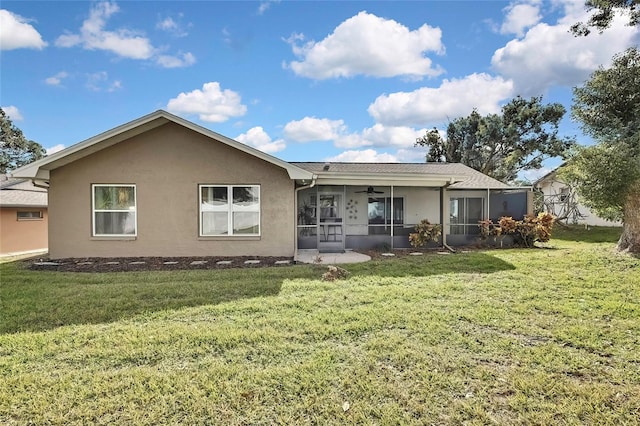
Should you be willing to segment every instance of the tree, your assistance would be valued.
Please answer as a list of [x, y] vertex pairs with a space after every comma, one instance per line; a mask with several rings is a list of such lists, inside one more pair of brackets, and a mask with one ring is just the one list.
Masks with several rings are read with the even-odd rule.
[[442, 138], [435, 128], [416, 141], [416, 145], [424, 146], [429, 149], [426, 158], [427, 162], [449, 162], [462, 163], [483, 173], [502, 181], [514, 181], [520, 171], [530, 169], [539, 169], [546, 158], [564, 155], [567, 150], [576, 143], [572, 138], [559, 138], [558, 133], [559, 123], [567, 110], [559, 103], [541, 105], [542, 97], [533, 97], [528, 100], [518, 96], [502, 107], [502, 114], [490, 114], [482, 117], [475, 109], [469, 116], [455, 119], [448, 124], [446, 140]]
[[42, 146], [36, 142], [26, 139], [21, 130], [15, 126], [0, 107], [0, 173], [4, 173], [44, 157], [47, 153]]
[[591, 26], [597, 29], [601, 32], [609, 27], [616, 13], [625, 10], [629, 12], [629, 21], [628, 25], [632, 26], [636, 26], [640, 25], [640, 4], [639, 0], [587, 0], [585, 4], [589, 10], [596, 10], [586, 23], [578, 22], [571, 27], [571, 32], [577, 36], [585, 36], [591, 33]]
[[610, 219], [623, 219], [623, 232], [617, 246], [619, 250], [627, 250], [634, 253], [640, 253], [640, 52], [635, 48], [631, 48], [623, 53], [614, 56], [612, 66], [607, 69], [600, 67], [583, 86], [574, 88], [574, 104], [572, 108], [573, 117], [582, 123], [583, 130], [595, 139], [596, 145], [577, 149], [566, 168], [563, 176], [573, 183], [586, 204], [601, 216]]

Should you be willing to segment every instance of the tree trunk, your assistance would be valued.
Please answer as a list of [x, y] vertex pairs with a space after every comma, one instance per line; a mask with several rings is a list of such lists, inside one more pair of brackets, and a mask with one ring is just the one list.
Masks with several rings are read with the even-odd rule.
[[625, 200], [623, 222], [623, 232], [618, 242], [617, 249], [621, 251], [627, 251], [636, 254], [640, 254], [640, 179], [630, 185], [630, 190]]

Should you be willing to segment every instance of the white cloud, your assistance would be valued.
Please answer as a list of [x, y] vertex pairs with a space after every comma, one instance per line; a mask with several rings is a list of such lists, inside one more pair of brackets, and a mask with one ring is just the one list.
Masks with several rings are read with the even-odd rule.
[[262, 15], [265, 12], [270, 8], [272, 4], [281, 2], [279, 1], [281, 0], [265, 0], [267, 1], [262, 1], [259, 6], [257, 11], [258, 15]]
[[534, 169], [525, 170], [520, 173], [518, 177], [522, 179], [532, 183], [550, 172], [554, 169], [546, 167], [544, 167], [536, 170]]
[[392, 126], [385, 126], [378, 123], [372, 127], [363, 129], [362, 132], [342, 136], [337, 138], [334, 143], [336, 147], [343, 148], [357, 148], [369, 146], [380, 147], [387, 147], [408, 148], [413, 146], [417, 138], [425, 134], [425, 129], [421, 129], [417, 130], [409, 127], [400, 126], [396, 127]]
[[404, 162], [413, 163], [411, 162], [421, 163], [425, 161], [426, 153], [426, 149], [419, 147], [413, 147], [415, 148], [400, 149], [396, 152], [395, 156], [396, 156], [399, 162]]
[[8, 105], [10, 106], [3, 106], [1, 107], [2, 109], [9, 118], [13, 121], [21, 121], [24, 119], [18, 108], [12, 105]]
[[269, 135], [264, 131], [261, 126], [250, 128], [247, 132], [240, 135], [235, 138], [238, 141], [253, 147], [257, 148], [257, 149], [267, 153], [273, 153], [281, 151], [286, 148], [285, 140], [280, 139], [273, 141]]
[[[156, 28], [169, 33], [177, 37], [184, 37], [188, 35], [184, 25], [181, 21], [183, 17], [183, 14], [179, 14], [175, 20], [169, 16], [157, 22]], [[186, 25], [191, 27], [191, 24]]]
[[295, 34], [287, 40], [292, 45], [293, 53], [301, 60], [290, 62], [287, 66], [299, 75], [315, 79], [323, 79], [363, 75], [379, 77], [405, 76], [414, 79], [420, 79], [425, 76], [435, 76], [444, 72], [438, 66], [434, 67], [431, 60], [425, 56], [425, 52], [444, 53], [444, 48], [441, 39], [441, 30], [425, 24], [412, 32], [405, 26], [393, 20], [381, 18], [363, 11], [340, 24], [333, 32], [320, 42], [310, 42], [298, 45], [302, 40], [301, 34]]
[[0, 50], [10, 50], [22, 48], [42, 49], [48, 44], [43, 41], [41, 36], [37, 30], [24, 18], [7, 10], [3, 9], [0, 12]]
[[564, 3], [566, 15], [554, 25], [539, 23], [527, 31], [524, 38], [511, 40], [502, 48], [496, 50], [492, 58], [492, 67], [506, 78], [513, 80], [515, 93], [523, 96], [542, 95], [550, 86], [574, 86], [582, 82], [601, 65], [608, 65], [613, 55], [637, 43], [640, 32], [637, 28], [626, 26], [628, 20], [620, 16], [614, 19], [611, 28], [601, 34], [594, 32], [587, 37], [575, 37], [569, 31], [570, 26], [575, 22], [588, 20], [588, 15], [583, 7], [577, 8], [575, 2]]
[[167, 109], [172, 112], [180, 114], [197, 114], [200, 120], [210, 122], [223, 122], [233, 117], [243, 116], [247, 112], [247, 107], [241, 103], [241, 96], [237, 93], [229, 89], [221, 90], [219, 82], [209, 82], [204, 84], [202, 90], [196, 89], [187, 93], [180, 93], [177, 97], [170, 100], [167, 105]]
[[49, 85], [56, 86], [57, 86], [61, 85], [63, 79], [67, 78], [69, 75], [66, 71], [62, 71], [54, 75], [45, 79], [45, 83]]
[[504, 9], [507, 13], [504, 21], [500, 29], [500, 34], [514, 34], [519, 37], [523, 36], [525, 30], [537, 24], [542, 18], [538, 2], [534, 2], [534, 4], [512, 4]]
[[110, 80], [107, 71], [101, 71], [95, 73], [87, 74], [87, 80], [86, 87], [91, 90], [97, 92], [105, 91], [106, 92], [113, 92], [122, 88], [122, 83], [118, 80]]
[[188, 52], [187, 53], [176, 55], [178, 56], [164, 55], [159, 55], [156, 60], [158, 64], [166, 68], [171, 68], [186, 67], [194, 64], [196, 61], [195, 56]]
[[122, 28], [113, 31], [105, 29], [108, 19], [121, 9], [115, 2], [103, 1], [92, 6], [88, 17], [83, 23], [78, 34], [69, 33], [59, 36], [54, 43], [59, 47], [73, 47], [79, 45], [88, 50], [104, 50], [125, 58], [140, 60], [148, 60], [154, 58], [158, 64], [167, 68], [182, 66], [187, 66], [195, 63], [195, 58], [190, 52], [177, 56], [162, 55], [160, 49], [156, 49], [148, 38], [144, 36], [138, 31]]
[[379, 153], [372, 149], [368, 149], [364, 150], [349, 150], [335, 156], [327, 158], [326, 161], [340, 162], [381, 163], [393, 163], [398, 162], [398, 158], [392, 154], [386, 153]]
[[411, 92], [400, 92], [379, 96], [368, 108], [369, 114], [379, 123], [389, 126], [428, 126], [439, 125], [446, 121], [462, 116], [467, 116], [475, 107], [480, 114], [497, 113], [500, 109], [500, 102], [513, 96], [513, 83], [501, 77], [493, 77], [484, 73], [478, 74], [474, 73], [462, 79], [443, 80], [439, 88], [424, 87]]
[[61, 144], [59, 144], [49, 148], [46, 148], [46, 151], [47, 155], [50, 155], [60, 151], [64, 149], [65, 147], [65, 145]]
[[96, 49], [109, 51], [123, 57], [134, 59], [148, 59], [154, 55], [154, 49], [148, 38], [139, 35], [134, 31], [126, 29], [119, 29], [115, 31], [108, 31], [104, 29], [109, 18], [120, 10], [118, 5], [114, 2], [105, 1], [96, 4], [91, 8], [89, 16], [83, 23], [79, 34], [67, 34], [59, 36], [56, 42], [56, 46], [63, 47], [71, 47], [81, 44], [85, 49], [92, 50]]
[[284, 128], [284, 134], [287, 139], [291, 139], [298, 142], [321, 141], [333, 140], [339, 137], [346, 129], [343, 120], [320, 119], [313, 117], [304, 117], [303, 119], [287, 123]]

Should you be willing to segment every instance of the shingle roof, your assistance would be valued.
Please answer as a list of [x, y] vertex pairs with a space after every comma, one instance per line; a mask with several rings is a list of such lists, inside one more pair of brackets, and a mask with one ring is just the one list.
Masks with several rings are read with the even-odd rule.
[[48, 195], [46, 189], [34, 186], [30, 180], [12, 178], [8, 178], [4, 175], [0, 175], [0, 206], [5, 207], [47, 207], [48, 203]]
[[[301, 168], [319, 175], [331, 173], [367, 173], [379, 175], [412, 174], [419, 175], [456, 176], [467, 177], [464, 181], [450, 185], [449, 188], [454, 189], [504, 189], [511, 188], [511, 186], [490, 177], [465, 165], [457, 163], [350, 163], [332, 162], [328, 163], [320, 162], [292, 162], [292, 164]], [[329, 164], [329, 170], [324, 170], [325, 164]]]

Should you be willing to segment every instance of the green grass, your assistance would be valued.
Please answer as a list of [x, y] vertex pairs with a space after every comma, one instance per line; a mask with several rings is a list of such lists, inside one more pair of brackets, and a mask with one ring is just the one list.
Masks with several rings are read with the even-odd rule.
[[578, 231], [570, 230], [544, 248], [501, 250], [402, 258], [345, 266], [352, 273], [348, 279], [332, 282], [318, 280], [323, 270], [313, 266], [236, 270], [99, 274], [40, 272], [21, 269], [19, 262], [0, 265], [0, 424], [532, 424], [640, 424], [640, 260], [613, 252], [613, 234], [602, 242], [574, 242]]

